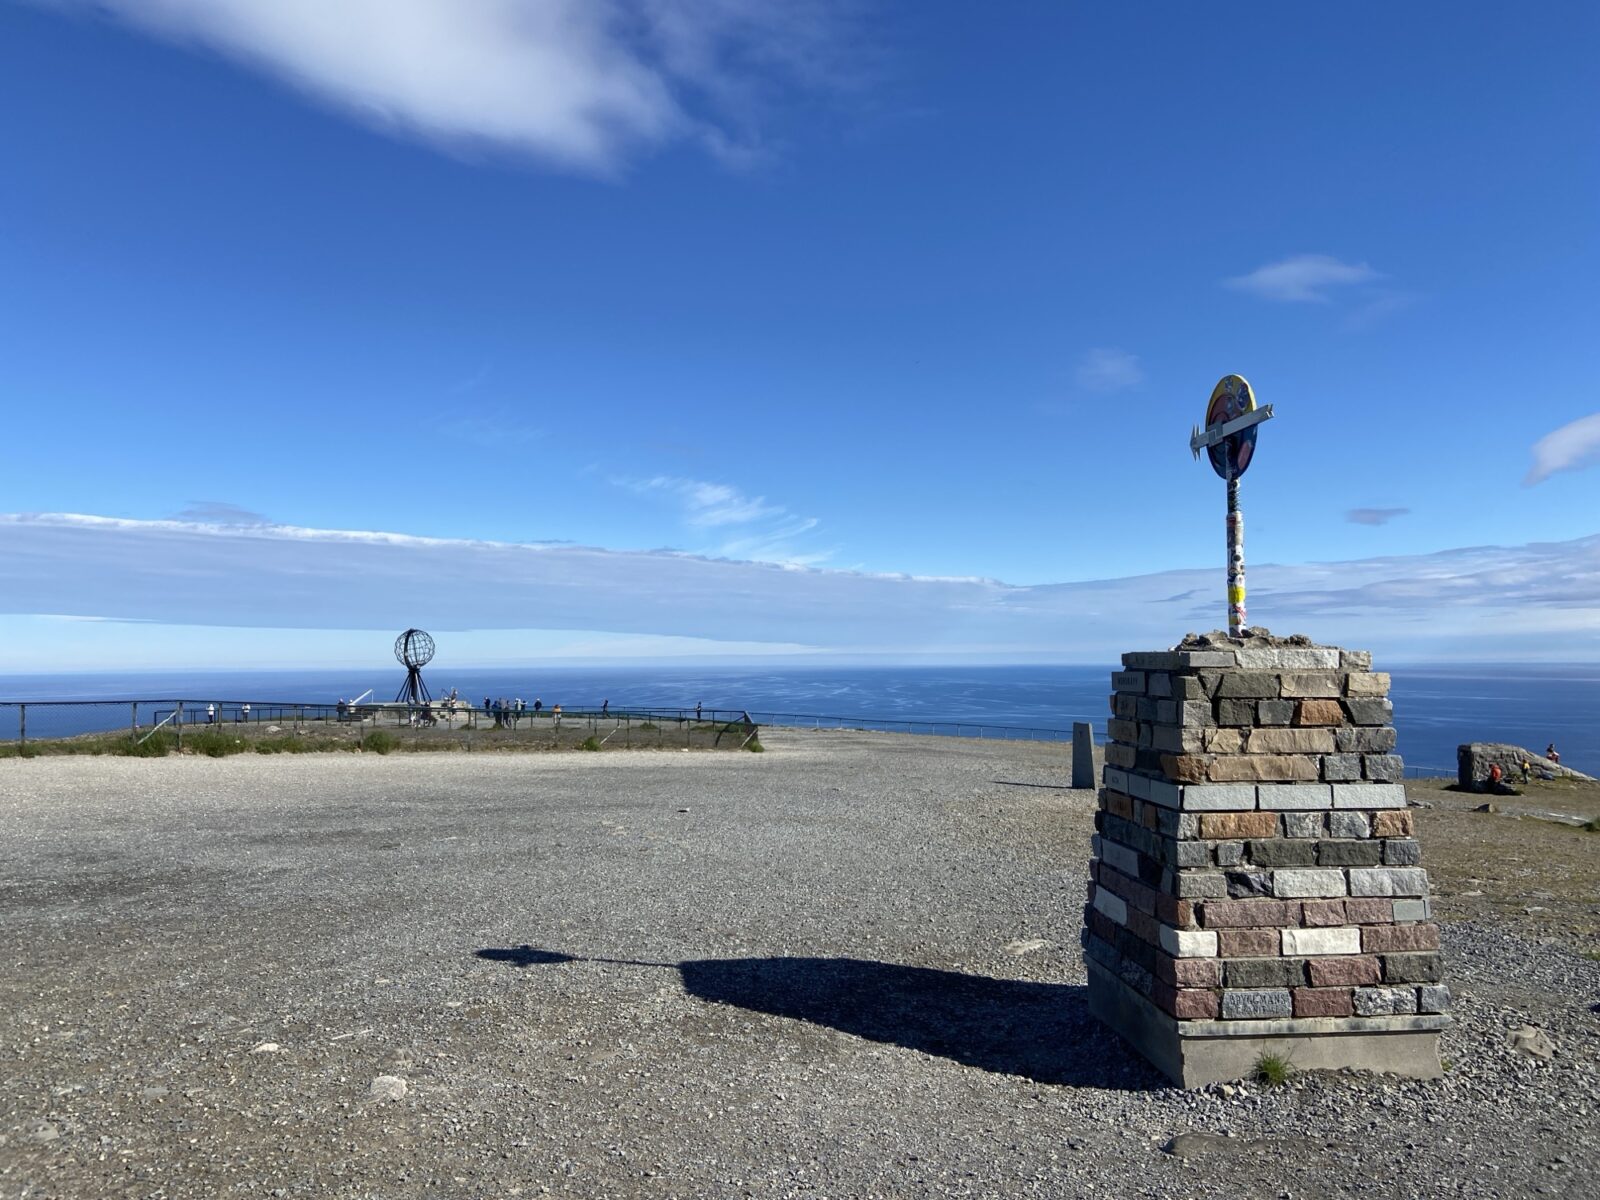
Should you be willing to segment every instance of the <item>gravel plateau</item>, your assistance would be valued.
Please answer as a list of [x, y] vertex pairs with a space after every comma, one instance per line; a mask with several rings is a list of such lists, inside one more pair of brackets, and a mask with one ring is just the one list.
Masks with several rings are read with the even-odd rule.
[[1532, 862], [1548, 837], [1592, 872], [1600, 835], [1564, 824], [1470, 810], [1481, 799], [1415, 788], [1424, 861], [1440, 882], [1445, 964], [1456, 1023], [1442, 1038], [1448, 1073], [1431, 1083], [1355, 1074], [1296, 1074], [1283, 1086], [1243, 1083], [1177, 1090], [1089, 1018], [1078, 942], [1095, 796], [1070, 789], [1067, 747], [879, 734], [763, 729], [764, 755], [625, 750], [598, 754], [41, 758], [0, 764], [0, 1200], [58, 1197], [920, 1197], [924, 1196], [1243, 1197], [1593, 1196], [1600, 1187], [1600, 964], [1593, 959], [1596, 897], [1499, 869], [1499, 845]]

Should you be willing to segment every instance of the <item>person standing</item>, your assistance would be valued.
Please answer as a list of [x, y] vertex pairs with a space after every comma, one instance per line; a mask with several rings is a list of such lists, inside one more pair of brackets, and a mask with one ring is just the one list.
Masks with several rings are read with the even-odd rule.
[[604, 716], [608, 716], [609, 712], [609, 700], [604, 698], [602, 702], [601, 715]]
[[207, 715], [207, 724], [214, 724], [216, 717], [216, 707], [214, 703], [208, 703], [206, 711]]
[[1545, 757], [1553, 763], [1559, 766], [1560, 760], [1560, 755], [1554, 743], [1552, 741], [1547, 747], [1545, 753]]
[[702, 719], [702, 703], [698, 701], [695, 708], [696, 720], [699, 721]]

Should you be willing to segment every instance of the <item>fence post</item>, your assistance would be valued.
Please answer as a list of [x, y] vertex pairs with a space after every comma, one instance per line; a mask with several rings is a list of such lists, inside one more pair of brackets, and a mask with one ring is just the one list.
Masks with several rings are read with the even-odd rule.
[[176, 734], [176, 744], [178, 752], [182, 753], [182, 733], [183, 701], [176, 701], [174, 723]]
[[137, 736], [137, 719], [138, 701], [133, 701], [130, 706], [131, 710], [130, 715], [130, 740], [136, 740]]
[[19, 706], [19, 745], [25, 747], [26, 743], [26, 704], [24, 703]]

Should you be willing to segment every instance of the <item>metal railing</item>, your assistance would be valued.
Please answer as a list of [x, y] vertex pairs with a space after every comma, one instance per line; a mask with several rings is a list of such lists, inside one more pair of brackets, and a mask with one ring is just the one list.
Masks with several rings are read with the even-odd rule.
[[79, 738], [126, 731], [131, 742], [145, 741], [158, 729], [170, 730], [180, 747], [185, 731], [240, 729], [257, 734], [266, 726], [277, 726], [276, 732], [303, 733], [309, 728], [350, 727], [358, 734], [366, 729], [457, 732], [467, 734], [558, 734], [578, 726], [609, 744], [620, 734], [622, 745], [634, 745], [634, 734], [660, 734], [665, 726], [685, 734], [723, 727], [782, 726], [818, 730], [852, 730], [1002, 740], [1070, 742], [1072, 729], [1006, 725], [972, 720], [900, 718], [664, 705], [534, 707], [516, 702], [471, 705], [461, 701], [439, 700], [425, 706], [396, 703], [299, 702], [203, 698], [0, 701], [0, 744]]

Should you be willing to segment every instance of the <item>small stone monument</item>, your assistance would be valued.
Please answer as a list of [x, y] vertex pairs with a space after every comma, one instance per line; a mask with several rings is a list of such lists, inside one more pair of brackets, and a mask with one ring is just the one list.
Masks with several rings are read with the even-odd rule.
[[[1404, 791], [1385, 674], [1371, 671], [1371, 655], [1243, 627], [1242, 540], [1229, 520], [1230, 632], [1188, 637], [1173, 650], [1124, 654], [1115, 675], [1083, 936], [1091, 1011], [1173, 1079], [1187, 1087], [1247, 1076], [1263, 1053], [1280, 1054], [1296, 1068], [1362, 1068], [1422, 1077], [1439, 1075], [1438, 1032], [1450, 1022], [1427, 881]], [[1237, 471], [1230, 480], [1230, 512], [1237, 510]]]

